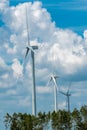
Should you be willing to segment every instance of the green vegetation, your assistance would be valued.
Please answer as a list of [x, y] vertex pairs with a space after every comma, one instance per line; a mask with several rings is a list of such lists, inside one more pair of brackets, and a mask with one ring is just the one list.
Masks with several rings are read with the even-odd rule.
[[64, 110], [60, 110], [56, 112], [54, 110], [52, 113], [48, 112], [48, 113], [43, 112], [43, 113], [41, 112], [40, 111], [36, 117], [32, 115], [29, 114], [15, 113], [13, 115], [9, 115], [8, 113], [6, 114], [4, 122], [6, 127], [6, 129], [11, 130], [49, 130], [49, 128], [52, 128], [52, 130], [87, 130], [87, 106], [83, 106], [79, 109], [81, 110], [77, 110], [76, 108], [70, 113]]

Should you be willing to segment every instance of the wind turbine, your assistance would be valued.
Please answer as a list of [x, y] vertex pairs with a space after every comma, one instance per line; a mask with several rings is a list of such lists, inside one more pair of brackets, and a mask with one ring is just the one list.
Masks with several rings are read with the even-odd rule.
[[68, 88], [67, 92], [65, 92], [59, 91], [59, 92], [67, 97], [68, 110], [69, 114], [70, 112], [70, 98], [71, 94], [70, 91], [71, 81], [70, 84]]
[[50, 78], [47, 85], [47, 87], [52, 80], [54, 84], [54, 110], [57, 111], [57, 84], [56, 79], [59, 77], [57, 75], [51, 74]]
[[28, 23], [28, 19], [27, 8], [26, 9], [26, 18], [27, 32], [27, 39], [28, 37], [27, 41], [28, 39], [28, 44], [26, 48], [26, 50], [25, 59], [26, 59], [29, 52], [30, 51], [31, 52], [32, 66], [32, 113], [35, 117], [36, 115], [36, 93], [35, 80], [35, 56], [34, 55], [35, 51], [33, 50], [38, 49], [38, 46], [34, 46], [36, 45], [32, 46], [30, 44], [29, 31]]

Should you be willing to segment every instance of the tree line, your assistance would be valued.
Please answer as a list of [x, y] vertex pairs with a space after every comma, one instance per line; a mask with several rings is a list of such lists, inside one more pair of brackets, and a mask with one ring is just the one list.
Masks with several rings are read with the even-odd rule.
[[7, 113], [5, 116], [5, 121], [4, 119], [5, 126], [7, 130], [87, 130], [87, 106], [85, 105], [83, 106], [78, 110], [76, 107], [72, 112], [68, 112], [65, 110], [58, 110], [56, 113], [55, 111], [46, 113], [44, 112], [39, 112], [36, 117], [30, 114], [24, 113], [25, 114], [21, 113], [14, 113], [11, 115]]

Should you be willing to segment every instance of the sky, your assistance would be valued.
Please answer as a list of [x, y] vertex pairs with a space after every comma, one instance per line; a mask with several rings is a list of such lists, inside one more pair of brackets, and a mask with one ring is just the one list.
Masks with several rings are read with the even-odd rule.
[[48, 112], [54, 110], [54, 98], [53, 89], [54, 85], [55, 84], [51, 83], [47, 86], [51, 74], [54, 73], [60, 77], [57, 79], [58, 95], [58, 109], [67, 109], [66, 101], [66, 97], [58, 92], [60, 90], [66, 93], [70, 86], [70, 91], [71, 95], [70, 98], [70, 110], [72, 111], [75, 107], [79, 109], [83, 105], [87, 105], [87, 75], [86, 71], [87, 67], [87, 6], [87, 0], [54, 0], [56, 1], [51, 0], [47, 1], [47, 0], [38, 1], [20, 0], [0, 0], [0, 115], [1, 121], [0, 128], [5, 129], [3, 125], [3, 117], [7, 112], [11, 114], [15, 112], [32, 113], [32, 74], [31, 57], [30, 52], [25, 62], [25, 66], [23, 66], [26, 49], [27, 43], [28, 43], [26, 23], [26, 7], [28, 15], [27, 19], [29, 27], [29, 36], [31, 45], [38, 45], [38, 50], [36, 50], [35, 57], [36, 95], [37, 112], [42, 111]]

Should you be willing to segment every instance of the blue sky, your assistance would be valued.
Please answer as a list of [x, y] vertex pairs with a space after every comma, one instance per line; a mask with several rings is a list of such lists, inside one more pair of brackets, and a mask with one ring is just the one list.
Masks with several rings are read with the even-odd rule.
[[[34, 44], [39, 46], [39, 48], [36, 52], [35, 57], [36, 84], [37, 106], [37, 112], [42, 111], [54, 111], [53, 84], [46, 85], [50, 77], [50, 74], [54, 72], [61, 77], [57, 80], [58, 90], [65, 92], [67, 92], [70, 83], [72, 80], [70, 91], [71, 93], [70, 102], [71, 100], [70, 107], [72, 111], [74, 107], [78, 108], [83, 105], [87, 105], [86, 98], [87, 100], [87, 75], [86, 71], [87, 67], [87, 10], [86, 6], [87, 4], [86, 0], [70, 0], [72, 1], [66, 0], [59, 0], [52, 1], [54, 0], [46, 1], [48, 0], [40, 1], [16, 0], [2, 0], [0, 3], [0, 104], [0, 108], [1, 120], [3, 121], [3, 117], [6, 112], [12, 113], [15, 112], [23, 112], [32, 113], [32, 99], [31, 101], [32, 93], [32, 78], [31, 59], [30, 54], [26, 60], [25, 73], [23, 73], [23, 65], [27, 42], [26, 18], [25, 12], [25, 8], [27, 5], [28, 15], [28, 19], [30, 39], [30, 44], [32, 45]], [[58, 92], [58, 109], [67, 109], [66, 104], [66, 98]], [[4, 130], [4, 128], [1, 129]]]

